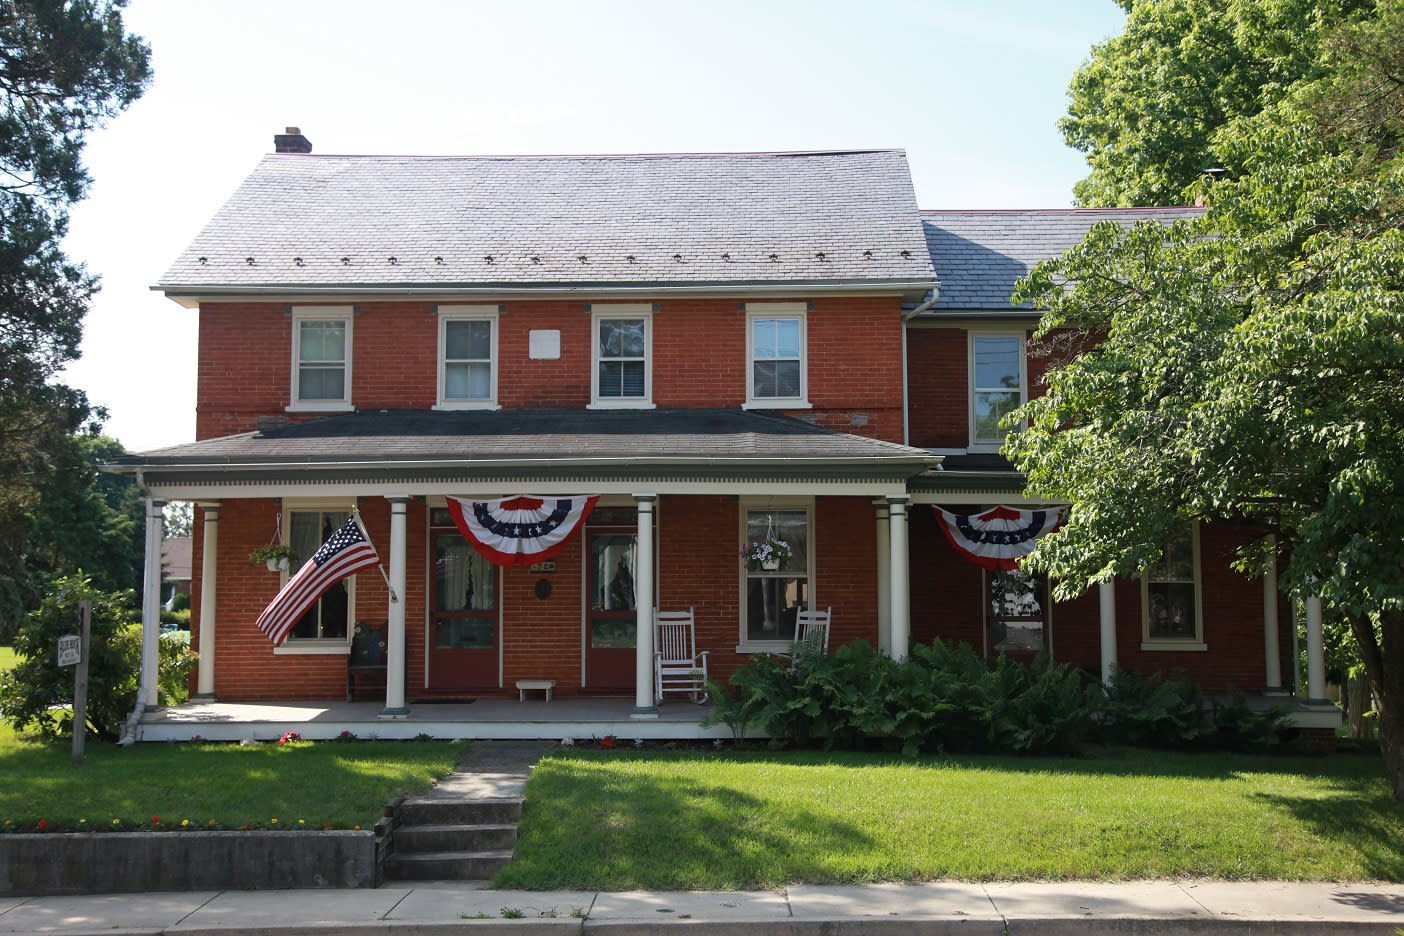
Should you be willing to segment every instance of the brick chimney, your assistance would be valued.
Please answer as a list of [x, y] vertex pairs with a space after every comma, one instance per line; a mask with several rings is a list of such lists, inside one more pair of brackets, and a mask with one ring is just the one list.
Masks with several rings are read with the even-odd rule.
[[285, 127], [285, 132], [274, 136], [275, 153], [287, 153], [308, 154], [312, 153], [312, 144], [301, 132], [299, 127]]

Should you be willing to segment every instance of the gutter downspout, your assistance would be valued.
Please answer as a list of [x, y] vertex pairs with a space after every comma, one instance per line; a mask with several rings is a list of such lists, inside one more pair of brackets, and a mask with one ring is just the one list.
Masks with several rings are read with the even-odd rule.
[[929, 291], [926, 298], [914, 309], [902, 314], [901, 349], [902, 415], [902, 445], [910, 445], [909, 395], [907, 323], [916, 316], [932, 308], [939, 298], [939, 285]]

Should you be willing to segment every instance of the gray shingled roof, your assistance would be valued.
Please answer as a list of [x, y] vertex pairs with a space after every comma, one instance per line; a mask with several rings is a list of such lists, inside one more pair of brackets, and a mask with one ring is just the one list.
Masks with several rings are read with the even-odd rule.
[[1009, 302], [1016, 280], [1028, 273], [1038, 261], [1058, 255], [1080, 242], [1095, 223], [1110, 220], [1129, 226], [1144, 218], [1167, 222], [1203, 212], [1196, 208], [1138, 208], [1130, 209], [982, 210], [921, 211], [928, 250], [942, 288], [933, 312], [995, 310], [1019, 314]]
[[933, 278], [904, 151], [871, 151], [651, 156], [433, 157], [267, 155], [157, 285], [175, 293], [233, 288], [506, 287], [813, 283], [817, 284], [927, 282]]
[[278, 428], [206, 440], [120, 457], [113, 464], [147, 468], [202, 466], [308, 465], [376, 461], [451, 462], [466, 466], [481, 462], [526, 461], [643, 463], [648, 461], [691, 462], [701, 466], [735, 462], [780, 463], [791, 460], [837, 462], [905, 462], [917, 470], [931, 460], [926, 451], [831, 430], [800, 420], [774, 414], [734, 409], [580, 410], [507, 409], [492, 411], [371, 410], [333, 416]]

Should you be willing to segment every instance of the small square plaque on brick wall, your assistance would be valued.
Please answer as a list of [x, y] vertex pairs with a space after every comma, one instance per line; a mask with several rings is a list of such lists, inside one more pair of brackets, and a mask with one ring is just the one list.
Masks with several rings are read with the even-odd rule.
[[560, 330], [530, 330], [529, 335], [529, 359], [537, 359], [554, 360], [560, 358]]

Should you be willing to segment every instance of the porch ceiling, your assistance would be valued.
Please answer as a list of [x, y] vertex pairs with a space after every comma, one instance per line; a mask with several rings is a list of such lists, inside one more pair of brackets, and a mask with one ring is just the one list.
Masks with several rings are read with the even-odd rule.
[[509, 410], [483, 411], [379, 410], [350, 413], [126, 456], [106, 466], [106, 470], [139, 475], [152, 489], [179, 489], [188, 496], [262, 496], [256, 487], [393, 487], [408, 493], [426, 493], [450, 483], [515, 490], [525, 485], [593, 485], [593, 490], [636, 490], [643, 484], [662, 492], [775, 485], [814, 485], [831, 493], [872, 494], [904, 490], [908, 479], [938, 465], [941, 458], [919, 449], [839, 432], [776, 414], [729, 409], [581, 410]]

